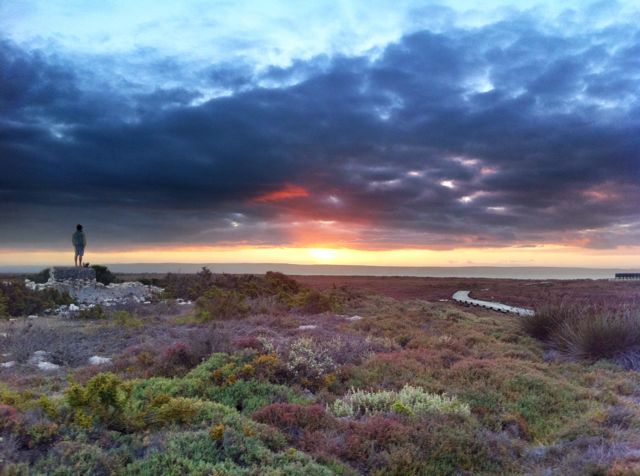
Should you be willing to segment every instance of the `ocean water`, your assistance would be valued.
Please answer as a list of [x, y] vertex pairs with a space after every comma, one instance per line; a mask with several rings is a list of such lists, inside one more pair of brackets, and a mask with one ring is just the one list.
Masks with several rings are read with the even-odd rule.
[[[616, 272], [639, 272], [634, 269], [610, 268], [524, 267], [409, 267], [326, 265], [306, 265], [274, 263], [148, 263], [121, 264], [106, 264], [112, 271], [123, 273], [195, 273], [205, 266], [215, 273], [247, 273], [262, 274], [268, 271], [277, 271], [293, 275], [395, 276], [434, 277], [497, 278], [512, 279], [606, 279], [613, 278]], [[0, 266], [0, 273], [15, 273], [36, 272], [48, 266], [43, 264], [42, 266]]]

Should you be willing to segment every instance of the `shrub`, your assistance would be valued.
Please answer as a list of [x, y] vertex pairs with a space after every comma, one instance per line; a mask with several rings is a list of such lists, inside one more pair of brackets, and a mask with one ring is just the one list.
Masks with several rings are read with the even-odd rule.
[[50, 268], [46, 268], [35, 274], [28, 276], [29, 277], [27, 278], [36, 283], [43, 284], [41, 283], [46, 283], [49, 279], [51, 274], [50, 272]]
[[640, 369], [640, 309], [626, 306], [598, 306], [588, 302], [570, 303], [564, 301], [559, 303], [549, 303], [537, 309], [535, 315], [523, 318], [521, 322], [523, 330], [534, 337], [550, 342], [555, 348], [573, 358], [593, 360], [602, 359], [611, 359], [627, 368]]
[[336, 365], [326, 346], [320, 345], [313, 339], [309, 337], [301, 337], [290, 343], [287, 358], [287, 369], [295, 376], [305, 378], [316, 379], [334, 370]]
[[1, 288], [0, 291], [0, 319], [8, 318], [9, 317], [8, 308], [8, 299], [4, 294]]
[[167, 296], [171, 298], [177, 298], [188, 299], [194, 301], [215, 285], [215, 279], [213, 274], [207, 267], [203, 267], [201, 271], [194, 275], [184, 274], [177, 274], [169, 273], [164, 278], [159, 281], [158, 285], [164, 288]]
[[96, 276], [96, 281], [105, 285], [108, 285], [116, 282], [117, 278], [106, 266], [102, 265], [92, 265], [91, 268], [95, 270]]
[[302, 287], [296, 280], [280, 272], [268, 271], [265, 275], [265, 280], [272, 294], [285, 293], [294, 294], [299, 293]]
[[80, 319], [105, 319], [107, 316], [102, 306], [98, 305], [94, 305], [94, 306], [81, 310], [77, 313], [76, 317]]
[[299, 294], [296, 299], [297, 306], [305, 313], [316, 314], [332, 311], [334, 308], [331, 298], [325, 294], [315, 290], [309, 290]]
[[129, 312], [122, 310], [116, 311], [112, 315], [115, 322], [118, 326], [129, 328], [138, 328], [143, 326], [142, 320], [136, 317]]
[[327, 415], [324, 408], [320, 405], [302, 405], [286, 403], [274, 403], [260, 409], [253, 414], [253, 417], [256, 421], [274, 426], [290, 434], [298, 432], [300, 429], [313, 430], [319, 430], [328, 427], [331, 423], [331, 417]]
[[198, 316], [201, 320], [206, 321], [220, 319], [230, 319], [243, 317], [247, 315], [250, 309], [246, 303], [244, 296], [233, 290], [229, 291], [214, 287], [203, 294], [196, 302]]
[[0, 431], [11, 429], [17, 426], [20, 422], [21, 418], [17, 410], [13, 406], [0, 403]]
[[521, 326], [524, 332], [533, 337], [542, 340], [546, 340], [550, 338], [565, 321], [575, 318], [580, 312], [577, 304], [564, 301], [547, 303], [536, 308], [534, 315], [528, 316], [522, 316], [520, 320]]
[[76, 422], [83, 426], [87, 424], [87, 418], [95, 419], [117, 429], [125, 427], [125, 407], [129, 399], [129, 392], [124, 386], [122, 381], [115, 375], [111, 373], [101, 373], [90, 379], [85, 386], [73, 383], [65, 392], [65, 399], [68, 405], [76, 411]]
[[199, 363], [199, 359], [185, 343], [178, 342], [166, 349], [157, 364], [159, 374], [165, 376], [173, 376], [182, 374], [194, 367]]
[[640, 369], [640, 312], [630, 310], [622, 313], [603, 312], [580, 319], [572, 319], [564, 321], [554, 336], [554, 342], [557, 347], [572, 357], [592, 360], [603, 359], [611, 359], [627, 368]]
[[333, 413], [337, 416], [356, 417], [387, 413], [394, 413], [412, 415], [433, 412], [451, 413], [465, 415], [470, 415], [470, 409], [468, 404], [460, 402], [454, 397], [449, 397], [445, 395], [431, 394], [420, 388], [405, 385], [400, 391], [385, 391], [371, 392], [353, 389], [340, 399], [336, 400], [331, 408]]
[[54, 289], [47, 289], [39, 291], [28, 289], [24, 283], [11, 281], [7, 282], [0, 281], [0, 294], [4, 299], [0, 298], [4, 303], [5, 313], [11, 316], [21, 316], [40, 313], [59, 305], [66, 305], [74, 302], [67, 292], [60, 292]]

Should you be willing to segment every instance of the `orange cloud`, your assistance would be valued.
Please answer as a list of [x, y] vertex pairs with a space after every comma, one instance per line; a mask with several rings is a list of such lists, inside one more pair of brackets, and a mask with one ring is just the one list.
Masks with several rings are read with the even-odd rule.
[[252, 199], [253, 202], [259, 203], [263, 203], [274, 202], [295, 198], [305, 197], [309, 196], [309, 192], [303, 187], [291, 184], [286, 184], [282, 189], [267, 193], [259, 196]]

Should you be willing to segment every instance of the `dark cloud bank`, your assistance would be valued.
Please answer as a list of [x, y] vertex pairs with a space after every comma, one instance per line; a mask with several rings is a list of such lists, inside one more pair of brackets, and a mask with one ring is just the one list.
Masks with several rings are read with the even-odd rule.
[[[77, 222], [85, 223], [99, 245], [106, 247], [153, 244], [288, 243], [293, 220], [311, 229], [317, 225], [360, 230], [350, 238], [353, 246], [479, 246], [563, 242], [598, 248], [640, 243], [640, 28], [627, 25], [572, 35], [546, 31], [531, 19], [520, 17], [481, 28], [436, 34], [425, 31], [406, 36], [374, 57], [323, 57], [257, 73], [246, 65], [232, 67], [204, 65], [194, 73], [194, 87], [145, 89], [136, 85], [136, 77], [116, 83], [88, 73], [90, 60], [81, 67], [61, 54], [27, 50], [7, 41], [0, 43], [0, 246], [10, 248], [66, 246], [70, 228]], [[256, 199], [287, 188], [308, 191], [272, 200]], [[165, 59], [163, 79], [181, 62]], [[206, 100], [208, 93], [222, 89], [229, 95]]]

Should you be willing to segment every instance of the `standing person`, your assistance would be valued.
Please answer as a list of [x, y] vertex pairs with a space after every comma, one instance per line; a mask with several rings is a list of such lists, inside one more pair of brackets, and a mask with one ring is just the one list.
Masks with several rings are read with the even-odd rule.
[[81, 267], [84, 253], [84, 249], [86, 245], [86, 237], [83, 231], [83, 226], [79, 224], [76, 226], [76, 230], [72, 236], [72, 243], [75, 249], [74, 263], [76, 267]]

